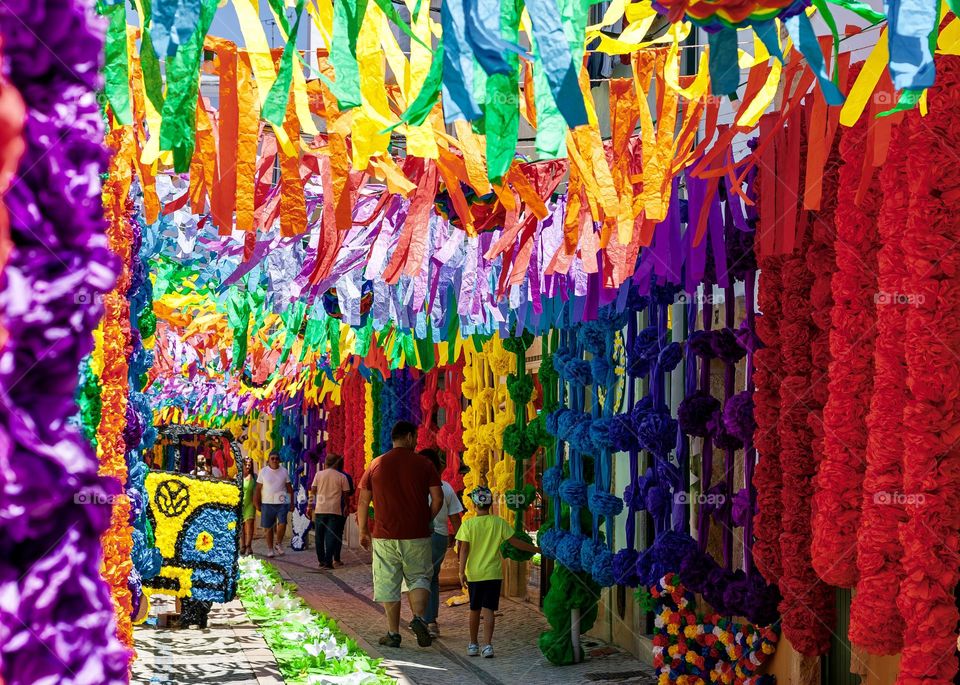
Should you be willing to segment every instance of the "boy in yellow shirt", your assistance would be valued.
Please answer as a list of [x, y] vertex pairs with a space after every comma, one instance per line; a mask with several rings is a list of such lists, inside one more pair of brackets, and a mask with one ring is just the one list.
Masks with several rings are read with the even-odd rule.
[[[494, 656], [492, 641], [494, 626], [494, 612], [498, 609], [503, 575], [500, 551], [501, 545], [505, 540], [518, 549], [535, 553], [541, 551], [537, 547], [515, 536], [513, 528], [501, 517], [490, 513], [493, 497], [489, 488], [481, 486], [468, 493], [476, 507], [476, 517], [463, 522], [456, 536], [459, 543], [459, 575], [462, 584], [468, 587], [470, 603], [470, 615], [469, 619], [470, 639], [467, 649], [468, 656], [481, 655], [486, 659]], [[484, 622], [484, 645], [481, 652], [478, 642], [479, 625], [482, 611]]]

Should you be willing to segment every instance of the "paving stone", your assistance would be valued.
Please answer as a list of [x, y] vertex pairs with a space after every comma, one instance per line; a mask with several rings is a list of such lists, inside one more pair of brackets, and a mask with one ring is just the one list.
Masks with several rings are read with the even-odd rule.
[[274, 563], [283, 576], [297, 585], [299, 594], [315, 609], [331, 617], [372, 656], [383, 658], [388, 671], [402, 682], [417, 685], [450, 685], [454, 683], [485, 685], [554, 685], [560, 683], [593, 683], [597, 685], [655, 685], [656, 678], [651, 668], [617, 647], [584, 637], [584, 648], [597, 655], [577, 665], [558, 667], [551, 664], [542, 656], [537, 643], [540, 633], [548, 629], [547, 620], [533, 604], [503, 598], [496, 619], [494, 642], [496, 656], [492, 659], [472, 658], [465, 655], [468, 633], [468, 607], [446, 607], [445, 600], [458, 592], [442, 593], [439, 621], [441, 636], [430, 648], [418, 648], [414, 634], [404, 627], [412, 617], [406, 604], [401, 613], [402, 648], [396, 650], [376, 644], [387, 629], [381, 607], [373, 601], [369, 552], [343, 549], [344, 568], [321, 573], [317, 568], [313, 549], [300, 552], [290, 550], [282, 557], [266, 560]]
[[[239, 600], [230, 603], [212, 605], [206, 630], [193, 628], [176, 630], [155, 628], [145, 625], [134, 627], [134, 639], [138, 657], [132, 666], [131, 685], [282, 685], [279, 669], [272, 653], [247, 617]], [[168, 612], [173, 610], [174, 603], [158, 596], [152, 611]]]

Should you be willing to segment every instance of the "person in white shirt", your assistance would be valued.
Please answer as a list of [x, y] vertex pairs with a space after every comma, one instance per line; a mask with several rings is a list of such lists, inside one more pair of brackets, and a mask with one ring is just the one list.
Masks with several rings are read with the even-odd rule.
[[[428, 606], [424, 619], [428, 626], [428, 631], [433, 638], [439, 635], [439, 628], [437, 623], [440, 601], [439, 577], [442, 564], [448, 548], [452, 545], [461, 523], [463, 507], [451, 485], [445, 481], [441, 480], [444, 502], [433, 522], [433, 532], [431, 541], [433, 569]], [[438, 472], [441, 476], [446, 467], [445, 457], [437, 450], [427, 448], [418, 453], [427, 458]], [[448, 536], [448, 520], [452, 528], [453, 536]]]
[[287, 520], [287, 514], [294, 508], [293, 492], [288, 473], [285, 467], [281, 466], [279, 454], [273, 453], [269, 456], [267, 467], [260, 470], [254, 496], [255, 505], [261, 512], [261, 527], [266, 530], [267, 557], [284, 554], [282, 546]]

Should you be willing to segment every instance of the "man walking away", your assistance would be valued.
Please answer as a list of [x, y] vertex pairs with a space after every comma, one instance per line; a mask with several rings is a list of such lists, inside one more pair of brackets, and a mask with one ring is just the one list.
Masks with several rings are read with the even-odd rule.
[[321, 570], [332, 570], [334, 555], [337, 547], [338, 523], [342, 509], [342, 496], [351, 490], [347, 479], [338, 469], [343, 460], [340, 455], [329, 455], [322, 470], [317, 472], [311, 486], [307, 515], [314, 518], [317, 560]]
[[415, 452], [417, 427], [408, 421], [399, 421], [392, 430], [393, 449], [374, 460], [359, 482], [358, 519], [361, 546], [369, 550], [371, 546], [371, 534], [368, 528], [369, 506], [372, 498], [375, 512], [372, 540], [374, 600], [383, 604], [387, 616], [388, 632], [379, 642], [383, 646], [400, 647], [401, 639], [399, 632], [401, 581], [406, 584], [410, 606], [414, 617], [410, 624], [420, 646], [425, 647], [432, 643], [424, 617], [427, 607], [432, 571], [431, 541], [433, 520], [440, 511], [444, 501], [440, 478], [432, 464]]
[[285, 533], [288, 512], [293, 510], [293, 492], [288, 473], [285, 467], [281, 466], [279, 454], [271, 453], [266, 467], [260, 471], [254, 496], [255, 504], [261, 511], [261, 527], [266, 530], [267, 557], [284, 554], [282, 544]]

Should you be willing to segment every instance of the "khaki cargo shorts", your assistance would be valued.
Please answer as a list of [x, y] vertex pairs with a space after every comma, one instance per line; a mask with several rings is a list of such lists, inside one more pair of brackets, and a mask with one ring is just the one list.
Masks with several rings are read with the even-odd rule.
[[378, 602], [392, 602], [399, 601], [401, 597], [401, 581], [407, 590], [416, 589], [429, 590], [432, 576], [432, 563], [431, 538], [397, 540], [374, 538], [372, 542], [372, 565], [374, 592], [374, 600]]

